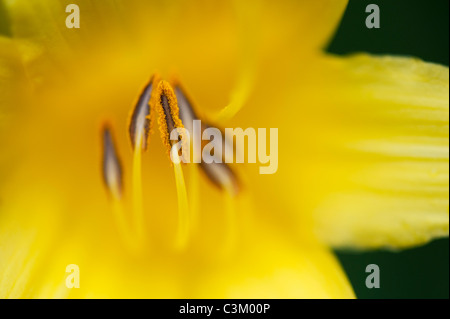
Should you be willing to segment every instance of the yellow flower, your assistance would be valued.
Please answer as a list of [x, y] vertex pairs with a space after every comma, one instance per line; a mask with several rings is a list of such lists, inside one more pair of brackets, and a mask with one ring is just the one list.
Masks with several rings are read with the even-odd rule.
[[[448, 236], [448, 68], [410, 58], [370, 56], [363, 54], [341, 58], [321, 52], [345, 9], [346, 1], [174, 1], [166, 4], [158, 1], [78, 1], [81, 19], [79, 30], [65, 27], [67, 1], [47, 1], [3, 0], [11, 22], [11, 37], [0, 37], [0, 251], [0, 296], [10, 298], [92, 297], [209, 298], [233, 297], [338, 298], [354, 297], [353, 291], [329, 247], [378, 248], [402, 248], [418, 245], [438, 237]], [[129, 116], [144, 84], [156, 70], [166, 80], [175, 72], [191, 97], [196, 110], [221, 127], [279, 128], [279, 171], [274, 175], [260, 175], [256, 164], [233, 164], [241, 185], [238, 195], [217, 186], [204, 174], [199, 173], [196, 165], [171, 166], [166, 147], [155, 133], [149, 137], [147, 152], [134, 152], [128, 137]], [[102, 181], [102, 155], [107, 148], [120, 160], [122, 188], [118, 189], [119, 178]], [[80, 288], [68, 288], [66, 267], [75, 263], [79, 268]], [[117, 162], [111, 161], [111, 172], [119, 173]], [[101, 129], [106, 120], [111, 122], [105, 132]]]

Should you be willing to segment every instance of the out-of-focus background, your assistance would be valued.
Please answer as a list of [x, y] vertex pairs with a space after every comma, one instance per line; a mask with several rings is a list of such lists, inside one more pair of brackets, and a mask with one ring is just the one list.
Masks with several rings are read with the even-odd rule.
[[[435, 0], [431, 1], [421, 0], [385, 0], [381, 1], [369, 0], [351, 0], [335, 37], [328, 47], [328, 51], [337, 54], [344, 54], [361, 51], [378, 54], [392, 54], [416, 56], [427, 61], [440, 63], [449, 66], [449, 0]], [[441, 239], [421, 247], [400, 252], [379, 251], [375, 252], [359, 252], [337, 251], [337, 255], [349, 277], [352, 283], [358, 298], [449, 298], [449, 239]], [[366, 14], [365, 7], [372, 2], [380, 7], [381, 29], [367, 29], [365, 25]], [[365, 269], [368, 264], [376, 264], [380, 267], [381, 279], [381, 287], [377, 289], [368, 289], [365, 285], [366, 274]], [[0, 34], [10, 34], [7, 18], [0, 0]]]
[[[449, 0], [435, 0], [431, 1], [419, 0], [384, 0], [380, 1], [372, 0], [350, 0], [349, 5], [334, 39], [328, 47], [328, 51], [337, 54], [344, 54], [362, 51], [377, 54], [390, 54], [415, 56], [427, 61], [438, 63], [449, 66]], [[449, 239], [441, 239], [421, 247], [400, 252], [373, 252], [357, 253], [341, 251], [336, 252], [351, 281], [358, 298], [449, 298]], [[365, 269], [367, 265], [372, 263], [380, 266], [380, 289], [368, 289], [365, 285], [366, 274]], [[373, 3], [378, 5], [380, 9], [380, 29], [366, 29], [365, 20], [368, 15], [365, 11], [366, 6]]]

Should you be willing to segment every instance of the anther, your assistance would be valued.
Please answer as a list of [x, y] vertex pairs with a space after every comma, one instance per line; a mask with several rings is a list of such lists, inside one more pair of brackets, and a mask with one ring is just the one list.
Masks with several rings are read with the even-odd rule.
[[159, 115], [158, 121], [160, 129], [163, 142], [166, 146], [170, 155], [171, 148], [175, 141], [170, 141], [170, 134], [174, 129], [179, 128], [184, 128], [181, 120], [179, 117], [179, 110], [178, 106], [177, 99], [173, 90], [169, 83], [165, 81], [161, 81], [158, 85], [157, 92], [157, 96], [158, 100], [155, 104], [155, 106]]
[[156, 78], [154, 75], [149, 82], [144, 88], [139, 98], [133, 111], [130, 119], [129, 130], [129, 134], [133, 148], [140, 147], [145, 150], [147, 149], [148, 143], [149, 134], [151, 126], [151, 121], [150, 117], [151, 113], [151, 103], [154, 96], [153, 92], [156, 84]]
[[179, 115], [183, 125], [190, 133], [193, 137], [193, 121], [199, 119], [199, 117], [193, 108], [191, 101], [180, 84], [176, 83], [174, 85], [174, 91], [177, 99], [179, 110]]
[[112, 134], [111, 129], [108, 125], [105, 125], [103, 129], [103, 178], [106, 186], [108, 190], [112, 195], [116, 199], [120, 198], [122, 194], [123, 185], [122, 178], [122, 170], [120, 161], [117, 152]]
[[[239, 181], [235, 173], [227, 163], [226, 165], [224, 158], [220, 161], [209, 163], [202, 161], [200, 166], [212, 183], [223, 190], [229, 191], [235, 196], [239, 191]], [[174, 86], [174, 90], [178, 103], [179, 111], [179, 115], [184, 126], [189, 132], [191, 136], [194, 136], [194, 120], [198, 120], [200, 119], [193, 107], [193, 105], [184, 90], [178, 82], [175, 82]], [[209, 125], [202, 119], [201, 131], [201, 135], [205, 129], [209, 127], [214, 127], [213, 125]], [[229, 147], [228, 142], [223, 138], [222, 144], [225, 147]], [[225, 154], [224, 149], [221, 154]], [[201, 156], [201, 153], [196, 155]]]

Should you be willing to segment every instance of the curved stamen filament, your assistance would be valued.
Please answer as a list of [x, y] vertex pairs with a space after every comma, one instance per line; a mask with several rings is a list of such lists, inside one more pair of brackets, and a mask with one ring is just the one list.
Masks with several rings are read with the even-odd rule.
[[194, 230], [198, 227], [199, 221], [199, 208], [200, 210], [199, 203], [199, 167], [197, 163], [192, 163], [188, 165], [190, 166], [189, 175], [189, 196], [191, 228]]
[[133, 213], [133, 217], [134, 229], [136, 230], [136, 234], [139, 240], [142, 239], [145, 232], [144, 224], [143, 200], [142, 197], [142, 188], [141, 165], [141, 147], [136, 147], [133, 152], [132, 187]]
[[106, 124], [103, 129], [103, 178], [107, 189], [111, 198], [111, 207], [118, 230], [119, 234], [128, 248], [134, 249], [134, 244], [125, 215], [124, 210], [122, 196], [122, 191], [123, 187], [122, 182], [123, 180], [121, 164], [114, 141], [111, 128]]
[[187, 243], [189, 235], [189, 209], [185, 184], [181, 164], [181, 160], [178, 154], [177, 150], [174, 145], [171, 149], [171, 155], [173, 163], [176, 184], [178, 205], [178, 233], [176, 241], [176, 246], [180, 249], [185, 247]]
[[155, 95], [154, 90], [156, 76], [154, 76], [144, 88], [138, 100], [130, 118], [129, 131], [130, 140], [133, 147], [132, 189], [133, 213], [133, 226], [139, 241], [143, 238], [145, 231], [145, 225], [143, 208], [141, 170], [141, 161], [142, 151], [147, 149], [151, 122], [151, 109], [152, 111], [151, 102]]

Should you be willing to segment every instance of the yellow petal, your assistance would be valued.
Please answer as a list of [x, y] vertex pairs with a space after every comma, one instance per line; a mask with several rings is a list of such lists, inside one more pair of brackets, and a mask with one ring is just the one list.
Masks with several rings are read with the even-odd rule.
[[343, 77], [330, 96], [340, 95], [333, 114], [345, 113], [351, 114], [349, 119], [340, 119], [337, 125], [330, 124], [334, 135], [330, 141], [346, 149], [349, 153], [334, 157], [333, 168], [327, 170], [335, 177], [340, 179], [335, 188], [317, 209], [315, 217], [320, 236], [335, 246], [372, 247], [406, 247], [421, 244], [435, 238], [448, 236], [449, 226], [448, 206], [449, 190], [448, 150], [449, 144], [448, 130], [449, 112], [449, 68], [409, 58], [382, 57], [376, 58], [362, 55], [335, 62]]
[[191, 297], [198, 298], [314, 298], [354, 298], [354, 293], [338, 262], [330, 251], [316, 244], [297, 244], [286, 242], [277, 237], [271, 236], [269, 231], [262, 236], [257, 236], [258, 232], [252, 231], [253, 238], [243, 243], [236, 256], [213, 270], [205, 269], [199, 278], [194, 279], [197, 285], [193, 285]]
[[[337, 260], [328, 250], [317, 244], [305, 243], [299, 246], [285, 241], [258, 227], [259, 231], [252, 231], [240, 238], [240, 245], [233, 253], [220, 260], [210, 259], [202, 251], [179, 255], [168, 252], [147, 252], [137, 257], [125, 254], [115, 239], [107, 237], [108, 231], [103, 231], [101, 236], [93, 234], [100, 229], [84, 224], [71, 231], [57, 217], [57, 212], [61, 203], [50, 203], [39, 195], [39, 199], [32, 197], [30, 203], [24, 202], [13, 213], [21, 213], [32, 205], [47, 208], [46, 216], [51, 223], [46, 225], [38, 221], [39, 216], [33, 213], [28, 221], [3, 217], [0, 226], [0, 270], [2, 274], [0, 281], [0, 298], [7, 298], [354, 298], [354, 293]], [[73, 264], [79, 267], [79, 288], [66, 287], [67, 276], [66, 267]], [[215, 253], [213, 248], [210, 253]]]
[[[0, 222], [0, 298], [15, 298], [31, 296], [34, 286], [38, 283], [42, 275], [46, 273], [46, 268], [51, 255], [51, 251], [56, 242], [55, 237], [61, 230], [59, 226], [61, 217], [57, 213], [61, 203], [47, 193], [39, 190], [32, 192], [29, 187], [22, 184], [11, 183], [0, 187], [2, 198], [9, 198], [3, 202], [1, 207]], [[45, 188], [47, 186], [43, 180], [40, 187]]]
[[[389, 247], [393, 248], [406, 247], [422, 244], [434, 238], [448, 236], [448, 185], [448, 141], [449, 99], [448, 68], [411, 58], [389, 57], [373, 57], [366, 55], [357, 55], [347, 58], [327, 57], [296, 78], [280, 79], [275, 83], [257, 88], [262, 96], [255, 98], [243, 112], [240, 125], [260, 127], [279, 127], [279, 169], [275, 175], [251, 177], [264, 207], [278, 208], [282, 212], [294, 211], [297, 215], [284, 214], [276, 217], [267, 216], [272, 224], [279, 222], [287, 231], [294, 223], [301, 234], [313, 228], [321, 239], [335, 246], [367, 248]], [[279, 188], [277, 205], [262, 200]]]
[[[72, 59], [81, 59], [97, 51], [103, 52], [102, 57], [123, 56], [123, 50], [134, 50], [135, 55], [142, 51], [142, 59], [163, 60], [162, 67], [164, 71], [175, 67], [182, 71], [192, 64], [198, 73], [203, 74], [214, 66], [215, 70], [224, 63], [239, 66], [238, 85], [247, 86], [247, 91], [251, 90], [250, 82], [254, 81], [255, 66], [263, 55], [278, 53], [289, 58], [314, 54], [323, 47], [335, 30], [346, 6], [348, 0], [298, 1], [285, 0], [276, 2], [268, 1], [225, 1], [206, 4], [202, 1], [146, 2], [135, 0], [94, 2], [82, 0], [77, 2], [80, 8], [81, 23], [79, 29], [68, 29], [65, 25], [66, 16], [65, 3], [55, 0], [39, 0], [31, 2], [24, 0], [6, 0], [5, 5], [11, 20], [12, 36], [17, 39], [24, 62], [33, 80], [40, 83], [47, 77], [56, 76], [51, 72], [71, 72]], [[239, 97], [247, 96], [250, 92], [234, 92]], [[236, 70], [232, 69], [222, 73], [222, 77]]]
[[89, 33], [90, 25], [96, 17], [100, 22], [103, 14], [108, 15], [110, 12], [111, 2], [105, 2], [103, 13], [95, 8], [95, 5], [86, 3], [84, 9], [83, 19], [86, 24], [83, 29], [68, 29], [65, 22], [66, 17], [70, 14], [65, 12], [65, 4], [57, 0], [28, 2], [24, 1], [8, 0], [4, 2], [6, 10], [10, 20], [11, 37], [15, 39], [16, 46], [26, 69], [29, 77], [34, 83], [41, 84], [49, 78], [59, 75], [54, 71], [61, 72], [67, 71], [71, 66], [71, 62], [66, 59], [73, 58], [89, 45], [83, 38], [82, 34]]

